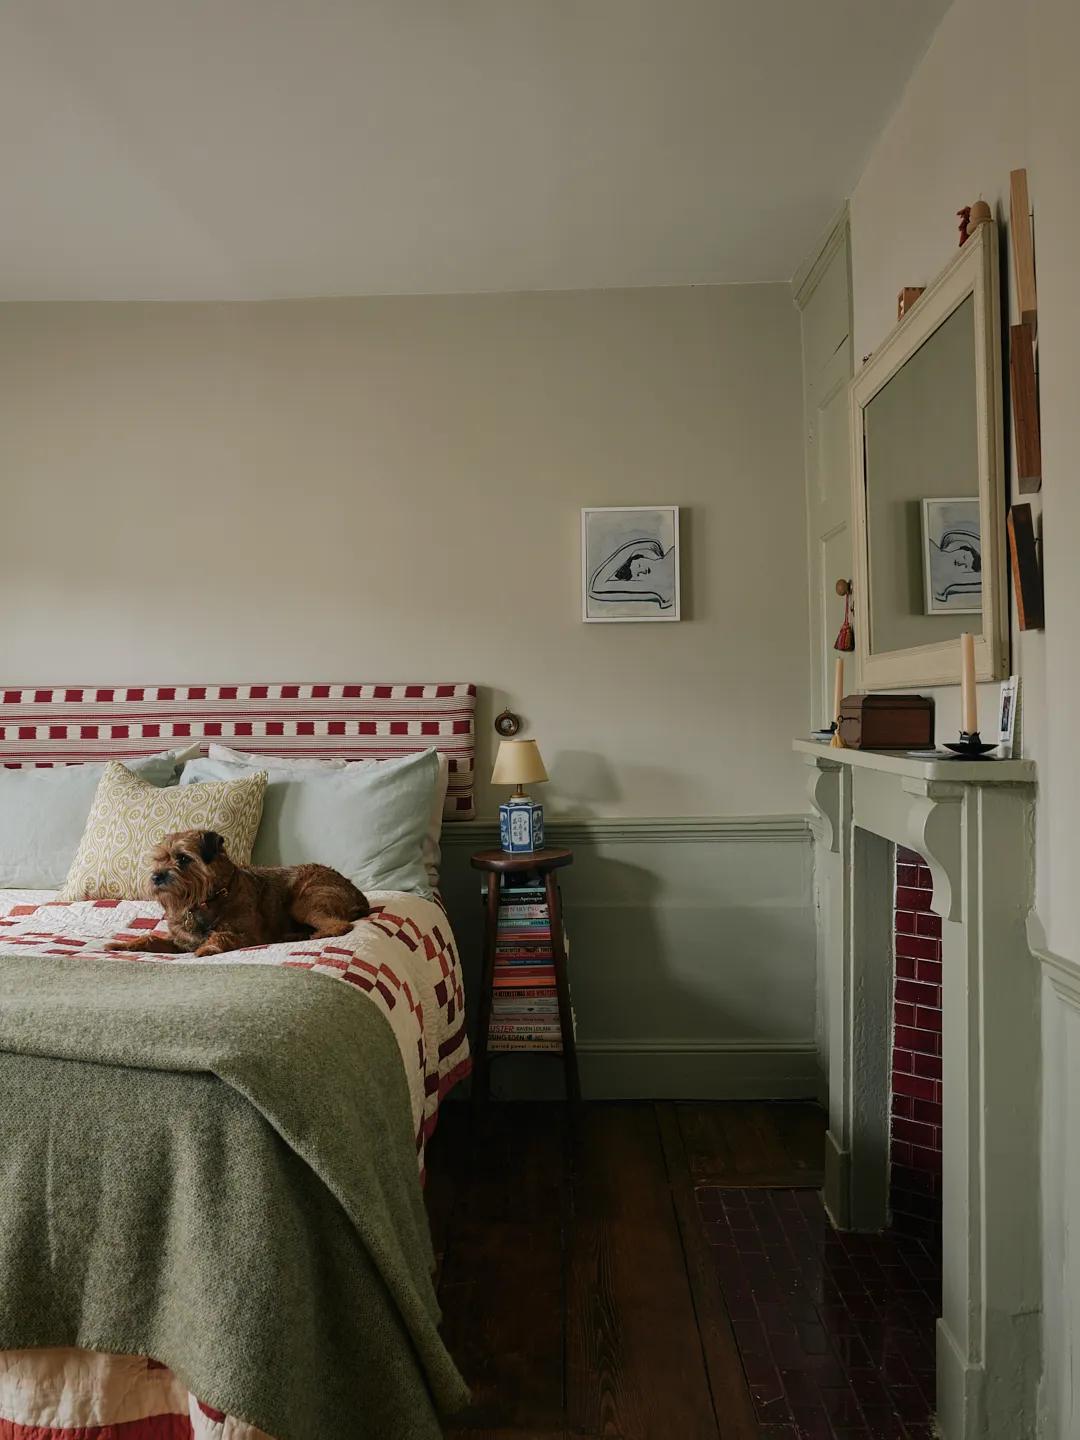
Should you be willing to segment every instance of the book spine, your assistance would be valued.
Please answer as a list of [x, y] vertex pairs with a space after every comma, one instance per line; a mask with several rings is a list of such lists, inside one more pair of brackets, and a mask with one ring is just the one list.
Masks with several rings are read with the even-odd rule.
[[489, 1046], [490, 1053], [507, 1052], [543, 1052], [558, 1053], [562, 1051], [561, 1041], [547, 1041], [508, 1039], [496, 1036]]
[[499, 998], [505, 996], [511, 1000], [528, 1002], [551, 999], [551, 1003], [556, 1003], [554, 982], [549, 986], [531, 986], [523, 987], [513, 984], [501, 989]]
[[494, 997], [497, 1003], [495, 1009], [500, 1017], [519, 1015], [531, 1016], [538, 1015], [550, 1016], [557, 1013], [557, 998], [552, 993], [551, 997], [526, 999], [504, 995]]
[[535, 1039], [539, 1040], [556, 1038], [560, 1033], [557, 1026], [550, 1026], [546, 1027], [525, 1025], [524, 1026], [508, 1025], [501, 1026], [493, 1024], [489, 1033], [489, 1038], [496, 1038], [530, 1040]]

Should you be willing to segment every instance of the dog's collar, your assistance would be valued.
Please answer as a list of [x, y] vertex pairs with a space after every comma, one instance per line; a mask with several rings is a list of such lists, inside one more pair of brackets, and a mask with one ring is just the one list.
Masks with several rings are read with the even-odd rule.
[[204, 904], [209, 905], [228, 895], [236, 876], [236, 869], [226, 884], [208, 896]]

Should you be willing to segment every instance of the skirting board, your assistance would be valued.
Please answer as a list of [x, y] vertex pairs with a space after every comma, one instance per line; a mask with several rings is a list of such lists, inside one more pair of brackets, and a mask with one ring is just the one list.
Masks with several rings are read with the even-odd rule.
[[[823, 1191], [823, 1198], [826, 1210], [833, 1225], [838, 1229], [847, 1229], [850, 1223], [849, 1200], [850, 1158], [849, 1152], [840, 1148], [829, 1129], [825, 1137], [825, 1179]], [[824, 1104], [828, 1103], [827, 1088], [822, 1098]]]
[[812, 1039], [799, 1044], [769, 1041], [720, 1041], [710, 1044], [649, 1039], [640, 1041], [585, 1041], [578, 1048], [584, 1094], [593, 1099], [630, 1099], [646, 1094], [658, 1099], [792, 1099], [817, 1098], [821, 1085], [817, 1053]]
[[939, 1317], [936, 1323], [937, 1402], [936, 1415], [938, 1434], [945, 1440], [963, 1440], [985, 1433], [982, 1421], [982, 1394], [986, 1378], [983, 1366], [973, 1365], [966, 1360], [944, 1321]]

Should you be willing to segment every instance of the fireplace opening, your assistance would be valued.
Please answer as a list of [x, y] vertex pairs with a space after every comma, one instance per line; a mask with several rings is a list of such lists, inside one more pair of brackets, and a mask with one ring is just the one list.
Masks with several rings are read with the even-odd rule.
[[921, 1241], [932, 1254], [940, 1257], [942, 1242], [942, 985], [941, 918], [931, 912], [934, 882], [925, 860], [915, 851], [897, 846], [895, 867], [893, 1033], [890, 1115], [890, 1165], [889, 1206], [893, 1231]]

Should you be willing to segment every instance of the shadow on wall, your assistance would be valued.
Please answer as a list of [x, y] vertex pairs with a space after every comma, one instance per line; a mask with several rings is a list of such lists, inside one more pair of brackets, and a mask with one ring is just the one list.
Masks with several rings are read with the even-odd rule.
[[623, 803], [626, 794], [662, 796], [665, 816], [679, 816], [698, 813], [700, 805], [700, 794], [690, 777], [679, 776], [667, 765], [638, 765], [621, 761], [617, 769], [602, 751], [556, 750], [547, 764], [552, 783], [544, 788], [549, 796], [553, 819], [558, 819], [561, 805], [566, 818], [585, 819], [611, 814], [613, 809]]
[[551, 781], [550, 791], [555, 799], [564, 796], [569, 798], [575, 817], [586, 818], [595, 815], [597, 806], [604, 807], [620, 803], [625, 793], [617, 777], [619, 772], [604, 754], [582, 750], [564, 750], [555, 751], [549, 766]]

